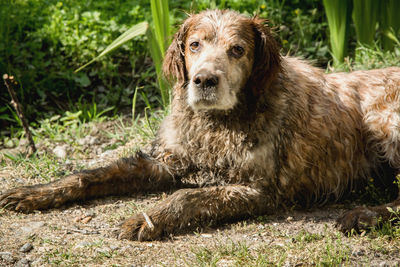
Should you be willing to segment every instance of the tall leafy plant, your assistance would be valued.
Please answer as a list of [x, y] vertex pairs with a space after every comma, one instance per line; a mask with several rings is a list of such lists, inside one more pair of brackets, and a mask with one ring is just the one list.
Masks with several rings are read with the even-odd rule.
[[335, 66], [336, 66], [343, 62], [345, 56], [347, 56], [347, 52], [350, 20], [351, 9], [351, 5], [348, 0], [324, 0], [323, 2], [328, 22], [330, 33], [330, 39], [332, 54]]
[[[108, 46], [99, 55], [83, 66], [77, 69], [75, 72], [79, 71], [86, 67], [100, 58], [108, 54], [120, 46], [137, 36], [147, 34], [149, 47], [153, 61], [156, 70], [161, 99], [164, 110], [168, 107], [170, 100], [170, 90], [162, 75], [162, 63], [165, 53], [166, 48], [169, 44], [169, 38], [171, 30], [169, 19], [169, 12], [168, 1], [162, 0], [150, 0], [153, 22], [152, 24], [146, 21], [141, 22], [133, 26], [121, 35]], [[135, 93], [134, 99], [136, 99], [137, 90]]]
[[357, 37], [358, 42], [362, 44], [362, 45], [373, 46], [374, 42], [374, 38], [376, 31], [376, 27], [380, 2], [375, 0], [353, 0], [354, 7], [353, 10], [353, 19], [356, 31]]
[[149, 41], [150, 52], [156, 69], [157, 78], [161, 96], [162, 104], [165, 109], [168, 106], [170, 101], [170, 92], [169, 88], [162, 75], [162, 64], [166, 49], [169, 44], [169, 37], [171, 33], [171, 30], [169, 18], [169, 12], [168, 1], [164, 0], [151, 0], [151, 9], [153, 20], [154, 26], [150, 28], [147, 32], [147, 36]]
[[335, 66], [342, 63], [347, 51], [347, 38], [350, 28], [350, 17], [351, 11], [354, 24], [356, 30], [357, 40], [361, 47], [366, 46], [371, 47], [375, 46], [374, 40], [377, 30], [377, 26], [379, 26], [382, 40], [382, 47], [386, 50], [393, 50], [395, 44], [400, 45], [398, 37], [400, 29], [400, 16], [397, 14], [400, 9], [400, 0], [355, 0], [351, 1], [345, 0], [324, 0], [323, 2], [327, 16], [330, 32], [330, 42]]
[[400, 44], [397, 35], [400, 29], [400, 18], [399, 14], [400, 8], [400, 0], [380, 0], [381, 4], [379, 21], [382, 32], [383, 33], [382, 38], [382, 45], [385, 50], [391, 50], [394, 48], [394, 44]]

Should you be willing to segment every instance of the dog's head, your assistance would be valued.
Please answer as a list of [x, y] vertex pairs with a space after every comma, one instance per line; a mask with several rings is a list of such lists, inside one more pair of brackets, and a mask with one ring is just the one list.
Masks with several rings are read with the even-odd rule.
[[192, 15], [182, 24], [166, 54], [163, 69], [166, 77], [177, 80], [179, 90], [186, 90], [186, 92], [175, 92], [186, 97], [188, 105], [194, 110], [209, 109], [227, 110], [233, 108], [238, 101], [238, 94], [241, 90], [245, 90], [257, 97], [261, 93], [266, 90], [277, 75], [280, 69], [280, 61], [279, 46], [271, 35], [270, 29], [266, 26], [264, 20], [257, 18], [249, 18], [233, 11], [212, 10]]

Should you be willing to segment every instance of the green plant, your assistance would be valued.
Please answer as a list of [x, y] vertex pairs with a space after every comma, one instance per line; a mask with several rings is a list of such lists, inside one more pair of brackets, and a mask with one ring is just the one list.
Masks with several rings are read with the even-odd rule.
[[336, 66], [343, 62], [344, 57], [347, 56], [347, 52], [350, 20], [351, 6], [348, 0], [323, 0], [329, 26], [330, 34], [330, 40], [334, 65]]
[[400, 45], [399, 41], [397, 37], [400, 29], [400, 17], [398, 16], [398, 12], [400, 9], [400, 1], [396, 0], [381, 0], [380, 17], [379, 19], [380, 27], [383, 33], [382, 38], [382, 45], [385, 50], [394, 50], [394, 44]]
[[169, 104], [169, 90], [168, 86], [164, 80], [162, 74], [162, 63], [166, 48], [169, 43], [169, 38], [171, 31], [169, 20], [169, 14], [168, 1], [156, 0], [151, 0], [151, 9], [153, 20], [153, 27], [149, 27], [148, 22], [144, 21], [133, 26], [121, 35], [108, 46], [101, 53], [86, 64], [74, 71], [77, 72], [101, 58], [120, 46], [140, 35], [147, 34], [151, 54], [156, 71], [161, 98], [163, 107], [166, 109]]
[[166, 49], [170, 43], [169, 39], [171, 32], [170, 22], [169, 17], [169, 12], [168, 1], [162, 0], [150, 0], [151, 8], [154, 26], [155, 27], [150, 29], [147, 33], [151, 55], [156, 69], [157, 77], [161, 96], [162, 104], [165, 110], [169, 106], [170, 100], [170, 92], [169, 88], [167, 84], [163, 78], [162, 71], [162, 64]]
[[400, 45], [398, 37], [400, 26], [400, 20], [397, 15], [400, 6], [400, 2], [395, 0], [384, 0], [380, 1], [370, 0], [355, 0], [351, 1], [343, 0], [323, 0], [330, 31], [330, 40], [334, 62], [334, 66], [337, 67], [341, 65], [347, 53], [348, 41], [348, 36], [350, 29], [350, 14], [352, 13], [353, 20], [357, 37], [358, 46], [367, 46], [371, 49], [375, 44], [375, 38], [380, 33], [382, 40], [382, 46], [385, 50], [390, 51], [394, 50], [395, 44]]
[[353, 0], [353, 6], [354, 4], [353, 13], [353, 19], [356, 31], [358, 42], [364, 45], [371, 46], [373, 45], [375, 33], [376, 33], [376, 27], [380, 2], [373, 0]]

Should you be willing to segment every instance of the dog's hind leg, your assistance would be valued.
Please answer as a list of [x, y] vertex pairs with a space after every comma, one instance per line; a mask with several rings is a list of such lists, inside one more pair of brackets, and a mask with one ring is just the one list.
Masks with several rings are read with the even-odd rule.
[[[369, 135], [369, 142], [372, 147], [370, 151], [376, 151], [379, 159], [386, 161], [395, 169], [400, 173], [400, 76], [397, 72], [398, 79], [387, 79], [385, 82], [385, 90], [372, 90], [368, 95], [364, 95], [364, 100], [362, 102], [364, 113], [364, 121], [366, 129]], [[380, 222], [386, 221], [390, 219], [394, 216], [393, 211], [400, 211], [400, 194], [397, 199], [390, 203], [373, 207], [361, 207], [345, 212], [337, 221], [338, 226], [342, 231], [347, 232], [353, 229], [357, 230], [366, 229], [375, 226]]]
[[393, 218], [398, 220], [398, 215], [400, 211], [400, 196], [396, 200], [390, 203], [378, 206], [370, 207], [359, 207], [349, 211], [345, 212], [342, 216], [337, 219], [337, 225], [341, 231], [345, 232], [349, 232], [353, 229], [358, 232], [361, 230], [368, 230], [372, 227], [378, 226], [378, 224], [384, 222], [388, 221]]
[[139, 213], [128, 219], [122, 226], [119, 238], [126, 239], [131, 239], [140, 241], [158, 239], [164, 236], [175, 233], [180, 229], [193, 229], [197, 226], [208, 225], [242, 218], [253, 215], [264, 214], [269, 210], [273, 210], [272, 203], [268, 195], [261, 189], [243, 185], [230, 185], [222, 186], [179, 190], [157, 205], [146, 213]]
[[58, 207], [68, 202], [88, 199], [110, 195], [121, 195], [142, 192], [151, 192], [165, 190], [175, 185], [175, 180], [169, 168], [165, 165], [155, 160], [140, 152], [138, 152], [135, 156], [121, 159], [110, 165], [105, 167], [79, 172], [50, 183], [30, 186], [18, 187], [7, 191], [0, 195], [0, 207], [25, 212], [30, 212], [34, 210], [41, 210], [53, 207]]

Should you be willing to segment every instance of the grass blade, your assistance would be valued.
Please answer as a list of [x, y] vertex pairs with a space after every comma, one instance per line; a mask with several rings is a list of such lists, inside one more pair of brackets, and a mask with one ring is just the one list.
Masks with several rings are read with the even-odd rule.
[[123, 44], [137, 36], [145, 34], [148, 28], [148, 22], [144, 21], [133, 26], [125, 32], [122, 34], [108, 46], [107, 45], [106, 49], [102, 52], [96, 57], [86, 64], [74, 71], [78, 72], [87, 66], [91, 64], [97, 60], [105, 55], [106, 55]]
[[170, 26], [168, 1], [162, 0], [150, 0], [154, 26], [154, 30], [149, 30], [147, 34], [148, 38], [151, 55], [156, 69], [157, 76], [160, 92], [162, 103], [165, 110], [169, 104], [170, 100], [170, 91], [168, 86], [163, 77], [162, 72], [162, 64], [166, 49], [167, 45], [169, 44], [168, 40], [170, 35], [171, 28]]
[[396, 0], [380, 0], [380, 9], [381, 11], [379, 19], [380, 27], [382, 31], [382, 43], [383, 49], [387, 50], [393, 50], [395, 43], [399, 45], [398, 35], [400, 28], [400, 17], [398, 13], [400, 9], [400, 1]]
[[355, 25], [358, 42], [364, 45], [370, 46], [372, 47], [374, 43], [374, 38], [376, 31], [376, 25], [378, 16], [379, 4], [380, 1], [372, 0], [353, 0], [354, 7], [353, 12], [353, 20]]
[[351, 3], [347, 0], [324, 0], [323, 2], [327, 17], [330, 33], [330, 39], [332, 54], [335, 66], [336, 66], [343, 62], [345, 56], [347, 56], [347, 48], [350, 19], [351, 11]]

